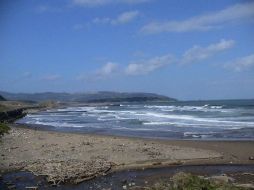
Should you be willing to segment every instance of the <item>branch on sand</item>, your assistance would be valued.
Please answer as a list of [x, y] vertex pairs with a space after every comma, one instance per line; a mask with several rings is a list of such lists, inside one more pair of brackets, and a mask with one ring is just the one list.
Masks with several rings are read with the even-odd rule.
[[89, 180], [99, 175], [103, 175], [107, 173], [111, 168], [111, 163], [107, 162], [103, 160], [83, 161], [79, 160], [67, 160], [63, 161], [55, 160], [38, 160], [25, 166], [24, 169], [29, 171], [38, 176], [41, 175], [46, 176], [47, 181], [53, 185], [57, 185], [61, 183], [67, 183], [65, 182], [76, 184], [80, 183], [84, 181]]

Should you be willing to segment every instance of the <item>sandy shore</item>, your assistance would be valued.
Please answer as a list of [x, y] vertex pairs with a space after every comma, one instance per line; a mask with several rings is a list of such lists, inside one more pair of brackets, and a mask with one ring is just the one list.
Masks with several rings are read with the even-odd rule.
[[178, 164], [196, 164], [239, 163], [243, 164], [254, 163], [249, 157], [254, 155], [254, 142], [240, 142], [232, 141], [228, 142], [216, 141], [173, 141], [144, 139], [120, 137], [96, 135], [84, 134], [75, 134], [46, 131], [41, 131], [32, 129], [12, 127], [10, 134], [4, 136], [0, 145], [0, 168], [2, 173], [11, 170], [21, 169], [28, 170], [38, 175], [47, 175], [50, 182], [57, 183], [68, 181], [77, 183], [105, 173], [109, 171], [130, 168], [154, 167]]

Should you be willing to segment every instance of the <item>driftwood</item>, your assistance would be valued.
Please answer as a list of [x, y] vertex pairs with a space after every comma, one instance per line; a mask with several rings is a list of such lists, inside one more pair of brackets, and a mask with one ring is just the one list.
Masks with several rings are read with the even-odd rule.
[[99, 175], [103, 175], [111, 169], [111, 163], [103, 160], [84, 161], [78, 160], [67, 160], [63, 161], [55, 160], [39, 160], [34, 162], [27, 165], [24, 169], [27, 170], [31, 172], [35, 175], [41, 175], [46, 176], [47, 181], [53, 185], [57, 185], [61, 183], [67, 183], [65, 182], [76, 184], [93, 178]]

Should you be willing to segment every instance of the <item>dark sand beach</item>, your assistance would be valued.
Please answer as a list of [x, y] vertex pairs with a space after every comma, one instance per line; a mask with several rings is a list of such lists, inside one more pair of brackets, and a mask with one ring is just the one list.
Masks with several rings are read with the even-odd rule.
[[0, 165], [1, 173], [20, 170], [30, 171], [36, 175], [42, 175], [47, 177], [47, 181], [54, 184], [70, 182], [73, 183], [79, 183], [98, 176], [117, 171], [132, 169], [138, 169], [164, 167], [181, 165], [184, 166], [192, 165], [245, 164], [253, 164], [253, 160], [248, 159], [254, 155], [254, 141], [198, 141], [188, 140], [184, 141], [166, 140], [158, 140], [112, 136], [85, 134], [64, 133], [51, 131], [44, 131], [16, 126], [12, 124], [10, 133], [4, 136], [0, 147], [1, 157], [1, 161]]

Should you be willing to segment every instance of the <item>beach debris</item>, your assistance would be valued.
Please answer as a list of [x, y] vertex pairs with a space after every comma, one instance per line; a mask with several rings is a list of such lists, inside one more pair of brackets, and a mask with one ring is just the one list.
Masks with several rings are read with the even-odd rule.
[[254, 189], [254, 185], [252, 184], [235, 184], [236, 187], [245, 188], [250, 189]]
[[254, 160], [254, 156], [250, 156], [249, 159], [250, 160]]
[[128, 188], [126, 187], [128, 186], [124, 185], [121, 187], [125, 190]]
[[16, 189], [16, 185], [7, 185], [7, 187], [9, 190], [14, 189]]
[[38, 187], [36, 186], [27, 186], [29, 187], [25, 187], [25, 189], [34, 190], [38, 190]]
[[75, 184], [77, 184], [87, 180], [89, 180], [99, 175], [102, 175], [106, 173], [111, 169], [111, 163], [104, 160], [100, 160], [96, 159], [98, 160], [85, 161], [79, 160], [66, 160], [62, 161], [58, 160], [38, 160], [25, 166], [24, 169], [29, 171], [33, 173], [34, 175], [39, 176], [39, 175], [46, 176], [46, 179], [51, 185], [56, 186], [62, 183], [66, 183], [67, 182]]

